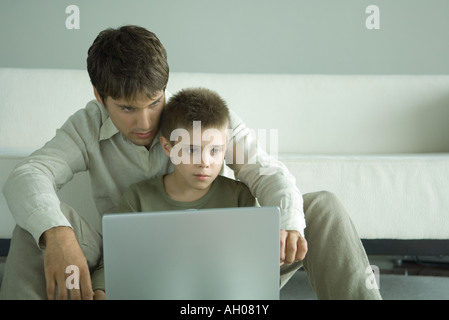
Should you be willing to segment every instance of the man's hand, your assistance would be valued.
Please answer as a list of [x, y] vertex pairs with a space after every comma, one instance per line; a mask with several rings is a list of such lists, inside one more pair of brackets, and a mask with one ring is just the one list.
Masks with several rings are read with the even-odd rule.
[[301, 261], [304, 259], [307, 252], [307, 243], [306, 239], [302, 237], [298, 231], [286, 230], [281, 230], [280, 237], [280, 265], [290, 264], [296, 261]]
[[99, 290], [95, 290], [94, 295], [94, 300], [105, 300], [106, 298], [105, 291], [98, 289]]
[[[70, 299], [75, 300], [93, 300], [93, 294], [91, 280], [89, 270], [86, 259], [80, 247], [72, 229], [68, 227], [55, 227], [44, 232], [43, 239], [45, 242], [45, 252], [44, 263], [47, 293], [47, 296], [49, 300], [60, 299], [65, 300], [69, 298], [68, 291], [70, 292]], [[71, 274], [66, 274], [66, 268], [71, 265], [76, 266], [79, 270], [79, 289], [76, 288], [68, 290], [66, 286], [66, 277]]]

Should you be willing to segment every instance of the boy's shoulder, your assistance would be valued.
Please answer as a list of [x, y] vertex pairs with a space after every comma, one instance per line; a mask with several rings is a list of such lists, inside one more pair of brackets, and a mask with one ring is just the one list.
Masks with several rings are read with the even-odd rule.
[[152, 178], [146, 179], [135, 183], [130, 186], [131, 189], [145, 190], [154, 189], [163, 189], [163, 176], [158, 176]]
[[233, 188], [236, 190], [246, 189], [249, 190], [249, 189], [246, 184], [238, 180], [233, 179], [228, 177], [219, 175], [215, 180], [220, 187], [224, 187]]
[[215, 194], [218, 194], [220, 198], [227, 198], [228, 206], [232, 207], [233, 206], [237, 207], [250, 206], [257, 206], [257, 201], [250, 190], [247, 185], [240, 181], [236, 180], [226, 177], [222, 176], [218, 176], [216, 180], [217, 184], [216, 188], [214, 190]]

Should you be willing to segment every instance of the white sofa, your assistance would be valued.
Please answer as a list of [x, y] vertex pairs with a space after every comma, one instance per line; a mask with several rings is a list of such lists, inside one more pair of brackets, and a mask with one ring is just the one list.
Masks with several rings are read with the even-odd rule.
[[[445, 254], [449, 237], [449, 75], [426, 75], [316, 75], [171, 73], [168, 88], [172, 93], [184, 87], [203, 86], [215, 90], [226, 99], [230, 107], [242, 117], [250, 128], [266, 133], [267, 138], [272, 128], [278, 135], [277, 144], [267, 144], [267, 150], [286, 164], [296, 178], [298, 186], [303, 193], [321, 190], [331, 191], [339, 197], [347, 209], [361, 238], [373, 254], [381, 254], [383, 246], [376, 240], [419, 241], [430, 241], [425, 248], [430, 254], [437, 244], [437, 254]], [[20, 69], [0, 68], [0, 187], [17, 162], [50, 139], [68, 117], [94, 97], [87, 72], [82, 70]], [[90, 188], [87, 174], [82, 173], [60, 191], [60, 197], [81, 212], [96, 211], [89, 194]], [[0, 239], [10, 239], [14, 223], [3, 195], [0, 195]], [[99, 219], [93, 222], [100, 228]]]

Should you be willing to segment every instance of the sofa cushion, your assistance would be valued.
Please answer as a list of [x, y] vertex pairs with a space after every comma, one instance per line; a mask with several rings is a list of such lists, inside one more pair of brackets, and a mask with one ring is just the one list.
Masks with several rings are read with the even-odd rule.
[[444, 154], [424, 154], [341, 156], [280, 156], [282, 160], [297, 179], [297, 184], [302, 193], [325, 190], [335, 193], [346, 208], [353, 221], [360, 236], [365, 239], [449, 239], [449, 197], [448, 188], [449, 166], [449, 153]]

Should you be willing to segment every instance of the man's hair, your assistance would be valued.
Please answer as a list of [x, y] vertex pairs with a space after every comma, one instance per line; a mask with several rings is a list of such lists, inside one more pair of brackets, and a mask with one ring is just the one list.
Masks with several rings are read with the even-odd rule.
[[193, 121], [201, 121], [201, 129], [216, 128], [227, 128], [230, 122], [230, 114], [226, 102], [214, 91], [204, 88], [188, 88], [180, 91], [170, 98], [163, 111], [161, 117], [161, 134], [169, 140], [172, 132], [176, 129], [182, 128], [188, 130], [193, 129]]
[[127, 100], [134, 100], [139, 95], [143, 94], [150, 98], [154, 98], [158, 91], [165, 90], [168, 81], [169, 73], [166, 50], [155, 34], [139, 26], [128, 25], [115, 29], [109, 28], [99, 33], [88, 51], [87, 68], [91, 82], [103, 100], [109, 96], [114, 99], [123, 98]]

